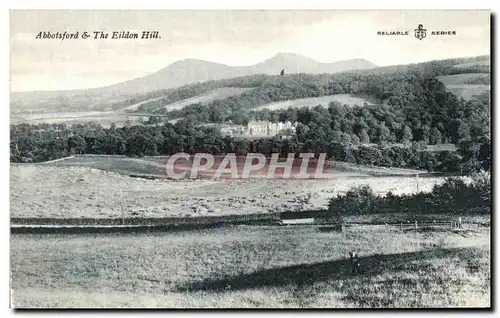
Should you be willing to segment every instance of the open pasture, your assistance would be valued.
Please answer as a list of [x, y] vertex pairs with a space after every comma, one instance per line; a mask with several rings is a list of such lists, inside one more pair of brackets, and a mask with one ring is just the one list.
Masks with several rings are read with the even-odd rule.
[[198, 95], [194, 97], [182, 100], [174, 103], [168, 104], [164, 106], [168, 111], [179, 110], [189, 105], [198, 103], [203, 104], [207, 104], [213, 101], [222, 99], [233, 96], [239, 95], [254, 88], [227, 87], [219, 88], [203, 94]]
[[10, 209], [11, 217], [95, 217], [99, 218], [116, 217], [152, 217], [222, 215], [308, 210], [324, 208], [331, 197], [349, 190], [352, 186], [369, 185], [381, 195], [391, 191], [396, 194], [419, 191], [430, 191], [434, 185], [444, 181], [443, 177], [421, 177], [417, 183], [415, 176], [371, 175], [362, 171], [340, 170], [332, 179], [279, 179], [255, 178], [251, 179], [193, 180], [188, 179], [178, 180], [136, 178], [129, 175], [163, 176], [166, 166], [159, 157], [152, 160], [135, 158], [100, 156], [87, 156], [69, 158], [52, 162], [36, 164], [10, 164]]
[[462, 98], [466, 100], [470, 100], [474, 98], [474, 96], [479, 95], [490, 92], [490, 74], [486, 73], [464, 73], [466, 74], [461, 74], [442, 76], [437, 77], [442, 83], [446, 85], [447, 90]]
[[458, 96], [463, 98], [466, 100], [470, 100], [474, 99], [475, 96], [484, 94], [485, 93], [490, 93], [491, 89], [489, 85], [473, 84], [467, 84], [453, 85], [451, 84], [446, 86], [447, 90], [453, 93]]
[[329, 103], [334, 102], [339, 102], [340, 104], [352, 106], [357, 105], [362, 106], [366, 103], [369, 104], [373, 104], [373, 102], [367, 99], [362, 98], [348, 94], [337, 94], [335, 95], [331, 95], [319, 97], [303, 98], [270, 103], [253, 108], [253, 110], [259, 110], [266, 109], [273, 110], [286, 109], [290, 107], [294, 108], [311, 107], [321, 105], [326, 108], [328, 107]]
[[458, 68], [466, 68], [478, 66], [489, 66], [491, 65], [489, 55], [488, 58], [477, 61], [465, 63], [459, 64], [454, 65], [453, 67]]
[[117, 111], [99, 112], [91, 111], [93, 112], [66, 112], [44, 113], [24, 113], [12, 114], [11, 119], [11, 124], [25, 123], [34, 124], [39, 124], [43, 123], [52, 124], [63, 124], [67, 125], [78, 124], [84, 124], [90, 122], [95, 122], [106, 128], [110, 127], [114, 123], [117, 127], [121, 127], [128, 121], [136, 124], [140, 121], [140, 116], [135, 116]]
[[[222, 99], [233, 96], [239, 95], [252, 89], [253, 88], [227, 87], [221, 87], [223, 88], [218, 88], [199, 95], [188, 98], [169, 104], [165, 103], [165, 104], [151, 110], [152, 111], [164, 108], [170, 111], [175, 110], [179, 110], [189, 105], [198, 103], [202, 104], [206, 104], [213, 101]], [[159, 96], [161, 97], [154, 98], [131, 105], [121, 110], [134, 111], [138, 110], [140, 106], [144, 105], [164, 99], [167, 96]]]
[[[37, 307], [234, 307], [287, 307], [292, 308], [323, 307], [344, 308], [377, 307], [423, 307], [490, 306], [490, 268], [489, 229], [456, 233], [444, 230], [428, 232], [385, 229], [381, 231], [351, 230], [345, 233], [323, 232], [311, 226], [264, 227], [236, 226], [227, 228], [188, 232], [145, 234], [66, 235], [54, 234], [37, 235], [15, 234], [11, 236], [11, 258], [13, 305], [18, 308]], [[358, 251], [362, 274], [350, 274], [347, 258], [349, 251]]]
[[439, 81], [446, 85], [451, 85], [472, 84], [478, 84], [489, 85], [490, 81], [490, 73], [463, 73], [465, 74], [460, 74], [441, 76], [437, 77]]

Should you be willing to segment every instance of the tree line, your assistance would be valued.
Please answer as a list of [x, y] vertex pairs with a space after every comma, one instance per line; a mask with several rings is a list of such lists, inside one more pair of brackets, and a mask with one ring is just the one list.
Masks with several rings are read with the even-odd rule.
[[222, 135], [217, 127], [200, 126], [186, 119], [173, 124], [167, 123], [160, 126], [143, 126], [139, 125], [119, 128], [113, 125], [109, 128], [104, 128], [98, 124], [91, 123], [68, 126], [57, 124], [41, 124], [37, 125], [23, 124], [11, 125], [10, 142], [11, 162], [40, 162], [77, 154], [98, 154], [140, 156], [169, 155], [180, 152], [193, 154], [199, 152], [215, 154], [235, 153], [239, 155], [250, 153], [261, 153], [267, 155], [278, 152], [285, 157], [290, 153], [312, 152], [317, 153], [327, 153], [328, 159], [356, 164], [419, 169], [447, 172], [461, 172], [476, 171], [480, 169], [490, 169], [490, 141], [486, 137], [476, 142], [471, 140], [460, 145], [459, 151], [428, 152], [424, 143], [412, 142], [408, 146], [370, 145], [354, 143], [348, 134], [333, 135], [331, 139], [304, 125], [297, 128], [297, 134], [291, 138], [280, 138], [280, 135], [271, 138], [247, 139]]
[[389, 191], [385, 196], [376, 195], [372, 189], [368, 186], [361, 186], [352, 188], [344, 194], [338, 195], [329, 200], [328, 209], [332, 214], [332, 217], [341, 220], [344, 215], [365, 215], [381, 213], [388, 213], [394, 211], [409, 213], [416, 215], [439, 213], [451, 215], [474, 211], [478, 213], [488, 214], [491, 213], [491, 177], [489, 173], [481, 172], [473, 174], [471, 182], [466, 181], [462, 178], [446, 178], [445, 182], [439, 185], [435, 185], [431, 191], [426, 193], [422, 192], [417, 193], [396, 195]]

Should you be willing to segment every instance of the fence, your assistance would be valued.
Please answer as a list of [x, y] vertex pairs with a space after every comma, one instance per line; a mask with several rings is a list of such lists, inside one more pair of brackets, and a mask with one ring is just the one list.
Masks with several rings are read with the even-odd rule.
[[444, 221], [436, 222], [420, 222], [417, 221], [413, 222], [400, 222], [399, 226], [396, 224], [397, 227], [401, 229], [416, 228], [414, 229], [423, 228], [448, 228], [452, 229], [463, 228], [463, 223], [456, 221], [442, 222]]
[[464, 223], [460, 218], [456, 220], [445, 221], [441, 220], [437, 221], [414, 221], [396, 222], [381, 224], [368, 224], [348, 223], [343, 225], [343, 230], [358, 228], [368, 229], [371, 228], [379, 228], [383, 227], [403, 230], [416, 229], [416, 230], [426, 228], [435, 228], [456, 230], [467, 229], [475, 229], [486, 226], [490, 225], [485, 223], [472, 222], [468, 222]]

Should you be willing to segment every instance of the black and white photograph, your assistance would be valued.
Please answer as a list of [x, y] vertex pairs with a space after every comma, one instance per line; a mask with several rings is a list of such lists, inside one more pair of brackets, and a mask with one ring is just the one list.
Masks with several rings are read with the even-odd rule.
[[14, 309], [156, 308], [167, 309], [309, 309], [492, 308], [492, 165], [491, 58], [492, 14], [487, 10], [16, 10], [10, 10], [10, 119], [9, 207], [10, 231], [10, 307]]

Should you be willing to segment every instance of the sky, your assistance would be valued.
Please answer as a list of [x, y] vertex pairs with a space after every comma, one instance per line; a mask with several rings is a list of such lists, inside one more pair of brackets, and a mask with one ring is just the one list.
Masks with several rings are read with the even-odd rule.
[[[236, 66], [256, 64], [281, 52], [300, 54], [321, 62], [330, 62], [358, 58], [364, 58], [380, 66], [414, 63], [432, 60], [490, 54], [490, 11], [263, 11], [106, 11], [102, 10], [88, 11], [21, 11], [10, 11], [10, 29], [11, 91], [58, 90], [90, 88], [108, 85], [150, 74], [176, 61], [188, 58], [194, 58]], [[141, 33], [148, 30], [159, 31], [160, 39], [82, 39], [81, 34], [85, 32], [102, 31], [106, 32], [127, 31]], [[79, 32], [80, 38], [70, 40], [36, 39], [37, 33], [42, 32]], [[377, 35], [377, 31], [398, 31], [409, 30], [411, 36], [387, 36]], [[412, 35], [418, 24], [423, 24], [428, 36], [421, 41]], [[431, 30], [442, 31], [456, 31], [456, 35], [444, 36], [429, 36]]]

